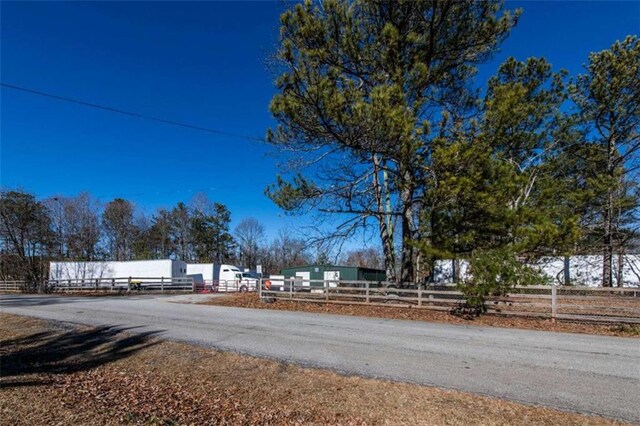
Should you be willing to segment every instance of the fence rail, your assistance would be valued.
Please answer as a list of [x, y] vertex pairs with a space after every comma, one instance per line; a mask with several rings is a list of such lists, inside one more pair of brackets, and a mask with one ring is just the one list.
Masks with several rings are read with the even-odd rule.
[[257, 291], [257, 281], [248, 280], [218, 281], [210, 281], [198, 282], [190, 277], [171, 278], [167, 277], [123, 277], [119, 278], [105, 278], [50, 280], [36, 283], [25, 281], [0, 281], [0, 291], [7, 292], [20, 292], [34, 290], [45, 290], [49, 292], [99, 292], [103, 291], [108, 292], [142, 291], [149, 292], [202, 292], [206, 293], [213, 292], [234, 292]]
[[55, 280], [49, 280], [41, 282], [15, 281], [0, 281], [0, 291], [11, 292], [17, 292], [33, 290], [45, 290], [49, 292], [86, 292], [97, 291], [113, 292], [136, 291], [183, 292], [192, 292], [196, 289], [192, 278], [141, 277], [123, 277], [121, 278], [75, 279]]
[[172, 292], [181, 291], [194, 291], [194, 282], [192, 278], [143, 277], [123, 277], [119, 278], [74, 279], [60, 280], [50, 280], [45, 283], [49, 291], [58, 292], [89, 291], [139, 291], [143, 290], [148, 291]]
[[[191, 277], [175, 278], [126, 277], [120, 278], [53, 280], [35, 284], [23, 281], [0, 281], [0, 292], [15, 292], [41, 288], [53, 292], [81, 292], [85, 291], [126, 292], [138, 291], [167, 292], [232, 292], [255, 291], [257, 286], [261, 298], [269, 298], [320, 303], [356, 304], [363, 305], [405, 307], [443, 311], [450, 311], [463, 305], [465, 301], [462, 293], [452, 286], [417, 288], [395, 288], [386, 283], [359, 281], [331, 281], [294, 279], [262, 280], [258, 284], [253, 281], [215, 281], [195, 282]], [[516, 288], [508, 295], [488, 297], [485, 303], [486, 311], [490, 314], [585, 321], [640, 324], [640, 288], [601, 288], [562, 286], [530, 286]]]
[[237, 292], [257, 291], [258, 287], [258, 280], [207, 280], [203, 282], [195, 284], [195, 292], [209, 293], [214, 292], [228, 293]]
[[[501, 315], [616, 323], [640, 323], [640, 288], [599, 288], [564, 286], [528, 286], [516, 288], [507, 295], [488, 297], [485, 303], [486, 313]], [[396, 288], [384, 283], [359, 281], [335, 281], [291, 279], [281, 279], [272, 281], [264, 280], [260, 283], [260, 298], [268, 298], [309, 302], [403, 307], [445, 311], [450, 311], [464, 305], [465, 301], [463, 294], [454, 287], [448, 286], [417, 288]]]
[[21, 292], [24, 287], [25, 282], [23, 281], [0, 281], [0, 291], [11, 292]]

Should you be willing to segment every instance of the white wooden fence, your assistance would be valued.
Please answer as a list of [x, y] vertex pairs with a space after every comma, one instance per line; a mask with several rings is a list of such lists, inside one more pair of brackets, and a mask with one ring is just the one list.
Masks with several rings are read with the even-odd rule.
[[24, 281], [0, 281], [0, 291], [7, 292], [21, 292], [25, 283]]
[[254, 292], [258, 290], [258, 280], [244, 280], [207, 280], [203, 282], [195, 284], [194, 291], [197, 292], [207, 293], [214, 292], [228, 293], [237, 292]]
[[[515, 288], [509, 295], [488, 297], [485, 306], [489, 314], [614, 323], [640, 323], [640, 288], [602, 288], [563, 286], [531, 286]], [[261, 280], [258, 288], [260, 297], [321, 303], [355, 304], [379, 306], [388, 306], [446, 311], [461, 307], [464, 303], [463, 294], [452, 286], [417, 288], [395, 288], [389, 283], [358, 281], [335, 281], [292, 279], [283, 279], [275, 280]], [[226, 292], [255, 291], [255, 284], [235, 281], [211, 281], [197, 284], [192, 278], [146, 278], [127, 277], [94, 279], [49, 281], [45, 283], [50, 292], [87, 292], [91, 291], [124, 292], [146, 291], [153, 292]], [[29, 287], [29, 283], [22, 281], [0, 281], [0, 292], [19, 292]]]
[[152, 292], [232, 292], [257, 291], [257, 282], [245, 280], [196, 282], [192, 277], [169, 278], [165, 277], [124, 277], [120, 278], [100, 278], [78, 279], [50, 280], [36, 284], [25, 281], [0, 281], [0, 292], [20, 292], [31, 289], [45, 289], [51, 292], [98, 292], [102, 291], [111, 292], [139, 291]]
[[50, 280], [40, 283], [32, 283], [24, 281], [0, 281], [0, 291], [9, 291], [20, 292], [29, 289], [41, 289], [46, 288], [47, 291], [54, 292], [79, 292], [102, 291], [113, 292], [136, 291], [183, 292], [191, 292], [195, 291], [195, 285], [193, 279], [189, 277], [182, 278], [148, 277], [139, 278], [137, 277], [123, 277], [121, 278], [105, 278]]
[[[565, 286], [529, 286], [516, 288], [509, 295], [488, 297], [485, 306], [487, 313], [512, 316], [535, 317], [569, 320], [620, 323], [640, 323], [640, 288], [600, 288]], [[390, 287], [390, 283], [355, 281], [340, 281], [338, 286], [335, 282], [319, 280], [304, 280], [299, 279], [282, 279], [272, 282], [264, 279], [260, 286], [260, 297], [278, 299], [322, 303], [350, 304], [403, 307], [444, 311], [449, 311], [463, 306], [465, 301], [462, 293], [452, 286], [445, 286], [408, 289]]]

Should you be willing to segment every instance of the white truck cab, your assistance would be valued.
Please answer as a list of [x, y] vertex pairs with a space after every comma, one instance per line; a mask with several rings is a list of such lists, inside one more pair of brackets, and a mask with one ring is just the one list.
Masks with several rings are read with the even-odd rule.
[[225, 292], [238, 291], [243, 292], [256, 290], [258, 281], [256, 278], [250, 277], [248, 273], [243, 273], [236, 265], [222, 264], [214, 266], [214, 281], [217, 281], [218, 285], [218, 291]]

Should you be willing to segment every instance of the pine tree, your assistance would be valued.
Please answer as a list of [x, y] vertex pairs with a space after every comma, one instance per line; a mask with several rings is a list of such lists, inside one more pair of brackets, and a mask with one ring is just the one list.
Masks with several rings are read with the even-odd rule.
[[[423, 175], [429, 166], [430, 151], [434, 140], [441, 131], [438, 125], [439, 117], [448, 110], [460, 115], [474, 103], [468, 85], [477, 65], [488, 58], [516, 23], [518, 14], [502, 13], [501, 2], [359, 1], [328, 0], [317, 5], [308, 0], [281, 15], [281, 44], [278, 56], [286, 71], [276, 80], [278, 91], [270, 107], [279, 127], [268, 133], [268, 140], [286, 150], [300, 154], [288, 165], [298, 172], [290, 182], [281, 178], [267, 190], [268, 195], [283, 208], [292, 211], [308, 208], [345, 218], [336, 228], [334, 236], [349, 237], [372, 218], [377, 224], [388, 280], [396, 281], [395, 243], [400, 240], [400, 282], [411, 282], [414, 278], [414, 241], [418, 232], [416, 219], [423, 202]], [[396, 221], [400, 226], [400, 237], [393, 236]]]
[[578, 77], [572, 89], [573, 97], [585, 126], [584, 132], [590, 155], [586, 160], [587, 167], [601, 171], [587, 183], [594, 196], [592, 206], [599, 212], [600, 220], [596, 221], [595, 232], [599, 234], [603, 257], [603, 287], [610, 287], [613, 282], [613, 270], [612, 259], [615, 246], [620, 246], [626, 233], [625, 225], [626, 219], [638, 208], [637, 195], [633, 189], [637, 181], [637, 171], [640, 166], [638, 155], [640, 151], [640, 39], [636, 36], [628, 36], [622, 41], [618, 41], [612, 45], [610, 49], [589, 54], [587, 73]]

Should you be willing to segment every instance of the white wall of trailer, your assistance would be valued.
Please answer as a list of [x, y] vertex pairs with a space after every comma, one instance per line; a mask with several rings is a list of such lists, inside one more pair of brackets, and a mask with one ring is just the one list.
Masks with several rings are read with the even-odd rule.
[[[594, 255], [584, 255], [582, 256], [570, 256], [569, 261], [570, 281], [572, 285], [579, 285], [593, 287], [599, 287], [602, 283], [602, 269], [603, 261], [602, 256]], [[640, 254], [623, 256], [623, 286], [628, 287], [640, 287]], [[556, 284], [563, 284], [565, 262], [563, 257], [551, 257], [542, 259], [535, 265]], [[434, 274], [434, 282], [438, 284], [446, 284], [453, 283], [453, 260], [442, 260], [436, 262]], [[470, 276], [469, 266], [466, 261], [460, 260], [460, 278], [464, 279]], [[613, 285], [617, 287], [618, 256], [614, 254], [612, 267], [613, 271]]]
[[116, 278], [126, 278], [130, 277], [142, 279], [147, 278], [178, 278], [187, 276], [187, 266], [186, 262], [167, 259], [163, 260], [123, 261], [85, 262], [50, 262], [49, 280], [80, 280]]
[[204, 282], [213, 280], [214, 267], [214, 263], [201, 263], [197, 264], [186, 264], [187, 272], [187, 276], [196, 275], [201, 275]]

